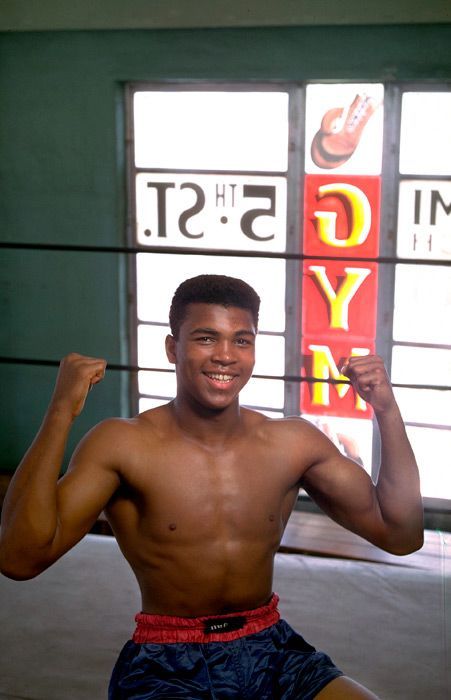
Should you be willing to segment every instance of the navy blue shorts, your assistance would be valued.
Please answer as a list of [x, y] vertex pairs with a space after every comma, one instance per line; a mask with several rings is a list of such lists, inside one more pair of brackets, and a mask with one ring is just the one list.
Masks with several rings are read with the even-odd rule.
[[[124, 647], [114, 668], [109, 687], [109, 700], [147, 700], [160, 699], [175, 700], [179, 698], [185, 700], [287, 700], [291, 698], [310, 700], [316, 696], [325, 685], [343, 674], [326, 654], [317, 651], [290, 627], [284, 620], [280, 620], [260, 631], [242, 636], [234, 630], [234, 625], [243, 627], [241, 616], [225, 616], [210, 619], [208, 627], [213, 628], [215, 641], [161, 643], [128, 641]], [[221, 620], [226, 620], [231, 631], [221, 630]], [[223, 632], [227, 635], [227, 641], [216, 641]]]

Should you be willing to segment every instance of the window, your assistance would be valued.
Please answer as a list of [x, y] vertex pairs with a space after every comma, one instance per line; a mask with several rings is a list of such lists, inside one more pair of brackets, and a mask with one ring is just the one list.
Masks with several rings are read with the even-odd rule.
[[242, 394], [242, 403], [271, 415], [301, 414], [323, 429], [344, 452], [359, 460], [372, 473], [374, 455], [377, 451], [377, 431], [373, 433], [372, 413], [338, 371], [341, 356], [380, 352], [385, 358], [421, 469], [423, 496], [451, 504], [451, 299], [449, 263], [451, 256], [451, 144], [446, 126], [451, 118], [451, 92], [364, 82], [344, 84], [137, 84], [128, 86], [131, 244], [140, 248], [131, 270], [131, 287], [136, 299], [132, 316], [132, 349], [139, 370], [134, 398], [141, 411], [170, 400], [175, 395], [175, 378], [164, 352], [168, 310], [174, 289], [186, 278], [205, 272], [230, 274], [247, 280], [263, 298], [255, 375]]

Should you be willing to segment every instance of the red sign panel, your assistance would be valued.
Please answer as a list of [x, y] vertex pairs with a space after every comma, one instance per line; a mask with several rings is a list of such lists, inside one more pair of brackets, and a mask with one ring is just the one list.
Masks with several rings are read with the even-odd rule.
[[[345, 377], [339, 373], [340, 360], [353, 355], [361, 356], [374, 353], [376, 326], [377, 288], [377, 263], [352, 261], [354, 257], [374, 258], [378, 256], [379, 241], [380, 177], [306, 175], [305, 186], [304, 255], [341, 257], [347, 260], [307, 260], [303, 263], [302, 302], [302, 377], [317, 378], [322, 382], [306, 381], [301, 383], [301, 412], [317, 415], [370, 418], [373, 410], [358, 396]], [[337, 384], [326, 380], [345, 381]]]
[[342, 257], [377, 257], [379, 247], [380, 178], [371, 176], [305, 175], [304, 217], [304, 238], [303, 253], [309, 255], [322, 255]]
[[374, 338], [376, 329], [377, 267], [376, 263], [351, 264], [346, 261], [309, 260], [304, 262], [303, 271], [303, 301], [302, 334], [332, 340], [343, 339], [344, 335], [349, 338]]
[[342, 384], [335, 384], [324, 381], [320, 382], [301, 382], [301, 411], [310, 414], [362, 418], [372, 418], [372, 408], [362, 400], [350, 385], [348, 379], [340, 373], [339, 368], [341, 359], [353, 356], [360, 356], [374, 353], [374, 342], [368, 342], [357, 345], [346, 339], [329, 344], [312, 337], [304, 337], [302, 347], [302, 365], [301, 376], [308, 377], [314, 377], [324, 380], [330, 379], [347, 382]]

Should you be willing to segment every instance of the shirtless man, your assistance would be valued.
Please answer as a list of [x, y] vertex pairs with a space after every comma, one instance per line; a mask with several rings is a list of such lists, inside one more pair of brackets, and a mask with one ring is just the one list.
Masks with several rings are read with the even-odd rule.
[[166, 339], [167, 356], [176, 369], [177, 397], [167, 404], [130, 419], [109, 419], [94, 427], [77, 446], [66, 474], [57, 481], [71, 424], [82, 410], [89, 389], [104, 378], [106, 361], [72, 354], [62, 361], [55, 390], [41, 428], [13, 478], [4, 506], [0, 549], [2, 573], [17, 580], [36, 576], [72, 548], [89, 530], [104, 509], [122, 551], [136, 575], [143, 599], [134, 638], [125, 645], [110, 681], [110, 700], [163, 698], [193, 700], [212, 698], [307, 699], [374, 699], [375, 695], [342, 674], [325, 654], [316, 651], [279, 618], [272, 588], [273, 560], [300, 487], [304, 488], [330, 517], [376, 545], [395, 554], [411, 553], [423, 545], [422, 507], [417, 466], [381, 359], [375, 356], [351, 358], [343, 370], [362, 397], [373, 405], [382, 438], [381, 466], [376, 486], [360, 466], [340, 453], [327, 437], [301, 417], [274, 420], [239, 406], [239, 392], [253, 374], [259, 298], [246, 283], [232, 278], [206, 275], [185, 282], [177, 289], [170, 311], [171, 334]]

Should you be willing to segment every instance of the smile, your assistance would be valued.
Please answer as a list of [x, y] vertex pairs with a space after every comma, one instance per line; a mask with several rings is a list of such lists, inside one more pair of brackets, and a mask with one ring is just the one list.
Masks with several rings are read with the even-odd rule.
[[227, 383], [231, 382], [234, 378], [234, 375], [231, 375], [219, 373], [205, 373], [207, 377], [213, 380], [221, 382]]

